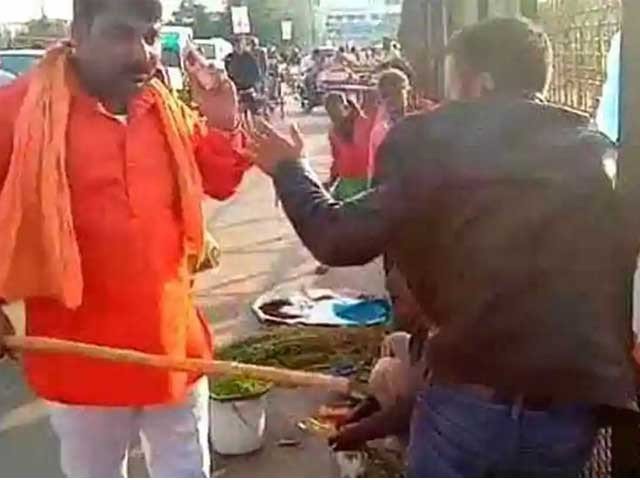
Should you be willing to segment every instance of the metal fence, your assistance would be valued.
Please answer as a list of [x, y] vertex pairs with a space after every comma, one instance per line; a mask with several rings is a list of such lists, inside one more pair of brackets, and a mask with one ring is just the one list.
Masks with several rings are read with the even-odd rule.
[[551, 101], [592, 115], [597, 107], [606, 73], [606, 60], [612, 36], [620, 29], [621, 13], [620, 0], [539, 0], [540, 18], [551, 38], [554, 50], [554, 71], [549, 96]]

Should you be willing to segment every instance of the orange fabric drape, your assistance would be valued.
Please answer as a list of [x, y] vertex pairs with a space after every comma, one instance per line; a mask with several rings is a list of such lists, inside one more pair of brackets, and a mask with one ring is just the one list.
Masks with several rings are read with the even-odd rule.
[[[83, 281], [80, 254], [75, 236], [66, 165], [66, 141], [69, 112], [73, 91], [73, 74], [70, 68], [70, 47], [60, 46], [50, 51], [31, 75], [28, 90], [15, 123], [13, 149], [8, 172], [0, 197], [0, 298], [9, 301], [38, 297], [55, 299], [68, 308], [76, 308], [82, 304]], [[184, 230], [184, 246], [186, 255], [200, 257], [203, 246], [203, 232], [201, 204], [203, 198], [201, 178], [195, 161], [192, 136], [199, 127], [198, 118], [183, 105], [158, 81], [150, 84], [155, 106], [175, 162]]]

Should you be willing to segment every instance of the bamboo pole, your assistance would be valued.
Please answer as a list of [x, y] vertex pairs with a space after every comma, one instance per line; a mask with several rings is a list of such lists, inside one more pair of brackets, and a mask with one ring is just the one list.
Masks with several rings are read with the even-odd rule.
[[349, 394], [351, 385], [348, 379], [323, 374], [252, 365], [226, 361], [209, 361], [198, 359], [178, 359], [160, 355], [154, 355], [132, 350], [119, 349], [75, 342], [41, 337], [7, 336], [2, 340], [9, 350], [48, 354], [75, 355], [112, 362], [134, 364], [154, 368], [194, 373], [200, 373], [215, 376], [243, 376], [284, 386], [305, 387], [318, 387], [339, 393]]

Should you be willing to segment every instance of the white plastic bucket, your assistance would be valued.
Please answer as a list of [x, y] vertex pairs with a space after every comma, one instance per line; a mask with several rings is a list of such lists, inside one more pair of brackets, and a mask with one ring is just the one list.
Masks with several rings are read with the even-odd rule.
[[212, 398], [210, 403], [211, 423], [211, 444], [216, 452], [223, 455], [242, 455], [254, 452], [262, 448], [265, 438], [267, 418], [267, 396], [265, 395], [249, 399], [226, 401], [219, 401]]

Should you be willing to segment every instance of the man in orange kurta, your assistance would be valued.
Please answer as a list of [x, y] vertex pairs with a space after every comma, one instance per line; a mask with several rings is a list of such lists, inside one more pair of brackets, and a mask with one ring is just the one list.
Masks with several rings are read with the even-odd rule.
[[[208, 359], [213, 355], [211, 334], [192, 304], [183, 238], [185, 234], [176, 169], [158, 111], [165, 107], [154, 100], [149, 82], [158, 63], [160, 8], [159, 0], [75, 0], [74, 49], [71, 58], [73, 76], [66, 137], [66, 169], [75, 237], [80, 255], [83, 285], [81, 306], [72, 310], [55, 298], [25, 298], [27, 334], [129, 349], [155, 354]], [[127, 444], [140, 431], [148, 446], [148, 462], [153, 476], [207, 476], [209, 472], [207, 392], [206, 380], [191, 375], [75, 357], [28, 354], [24, 358], [25, 373], [32, 390], [50, 403], [53, 427], [60, 438], [62, 468], [68, 476], [111, 477], [124, 475]], [[191, 141], [204, 192], [219, 200], [227, 199], [235, 190], [248, 166], [242, 154], [243, 136], [238, 128], [235, 91], [201, 91], [201, 112], [207, 116], [209, 128], [194, 135]], [[0, 188], [5, 188], [10, 168], [16, 120], [35, 74], [28, 74], [0, 92]], [[0, 336], [8, 331], [7, 318], [0, 313]]]

